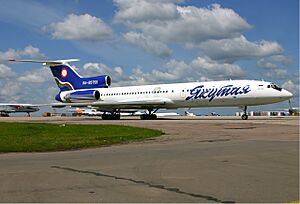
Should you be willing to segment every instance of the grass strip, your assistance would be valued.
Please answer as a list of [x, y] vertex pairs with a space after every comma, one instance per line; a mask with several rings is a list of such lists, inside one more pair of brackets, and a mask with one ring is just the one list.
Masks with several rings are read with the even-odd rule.
[[57, 151], [78, 149], [123, 143], [134, 141], [138, 141], [153, 137], [157, 137], [163, 134], [162, 131], [150, 129], [134, 127], [113, 125], [90, 125], [68, 124], [64, 125], [56, 124], [23, 123], [6, 123], [0, 122], [0, 152], [4, 153], [9, 152], [34, 152]]

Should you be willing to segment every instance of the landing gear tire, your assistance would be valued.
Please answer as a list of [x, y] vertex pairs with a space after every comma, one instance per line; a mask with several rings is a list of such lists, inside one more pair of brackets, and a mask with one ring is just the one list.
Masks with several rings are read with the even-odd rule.
[[120, 114], [114, 114], [113, 117], [114, 120], [120, 120]]
[[5, 113], [1, 113], [0, 116], [1, 117], [9, 117], [9, 114]]
[[247, 110], [247, 106], [244, 106], [243, 110], [244, 112], [242, 116], [241, 115], [242, 120], [247, 120], [248, 119]]
[[139, 117], [143, 120], [156, 120], [157, 119], [157, 115], [155, 114], [144, 114]]
[[248, 115], [244, 114], [242, 116], [242, 120], [247, 120], [248, 119]]
[[104, 114], [101, 116], [102, 120], [108, 120], [108, 115], [106, 114]]
[[140, 117], [141, 120], [146, 120], [147, 115], [146, 114], [142, 114]]
[[104, 114], [100, 117], [102, 117], [102, 120], [120, 120], [120, 114]]
[[151, 114], [150, 117], [151, 120], [156, 120], [157, 119], [157, 115], [155, 114]]

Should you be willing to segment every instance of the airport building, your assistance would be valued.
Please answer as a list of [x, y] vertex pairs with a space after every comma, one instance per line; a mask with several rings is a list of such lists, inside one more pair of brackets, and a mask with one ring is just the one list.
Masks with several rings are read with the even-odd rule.
[[[255, 111], [251, 111], [247, 113], [250, 116], [290, 116], [290, 113], [289, 112], [279, 111], [257, 111], [259, 112]], [[239, 116], [243, 115], [244, 112], [235, 112], [237, 113], [234, 115]]]

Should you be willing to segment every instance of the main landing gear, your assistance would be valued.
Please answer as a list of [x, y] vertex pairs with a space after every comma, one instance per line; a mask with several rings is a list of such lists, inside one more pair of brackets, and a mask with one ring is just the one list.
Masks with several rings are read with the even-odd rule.
[[9, 114], [2, 112], [0, 113], [0, 117], [9, 117]]
[[102, 117], [102, 120], [120, 120], [120, 110], [116, 111], [118, 110], [113, 110], [112, 112], [108, 114], [105, 112], [103, 113], [101, 117]]
[[102, 120], [120, 120], [120, 114], [116, 113], [108, 114], [104, 113], [101, 117], [102, 117]]
[[243, 110], [244, 110], [244, 112], [241, 117], [243, 121], [244, 120], [247, 120], [248, 119], [247, 110], [247, 106], [245, 106]]
[[[110, 113], [106, 113], [106, 111], [103, 115], [102, 113], [102, 120], [120, 120], [120, 111], [114, 111]], [[155, 113], [158, 109], [158, 108], [154, 110], [152, 109], [148, 109], [148, 113], [143, 114], [139, 117], [143, 120], [153, 120], [157, 119], [157, 115]]]
[[153, 120], [157, 119], [157, 115], [155, 113], [158, 109], [159, 108], [155, 109], [153, 112], [153, 109], [148, 109], [148, 114], [143, 114], [139, 117], [143, 120]]

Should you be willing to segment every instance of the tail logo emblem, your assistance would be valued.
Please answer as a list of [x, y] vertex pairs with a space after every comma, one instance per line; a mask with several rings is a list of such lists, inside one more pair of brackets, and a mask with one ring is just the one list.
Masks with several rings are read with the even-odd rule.
[[61, 76], [62, 78], [66, 78], [68, 75], [68, 73], [67, 68], [66, 70], [65, 68], [61, 70]]

